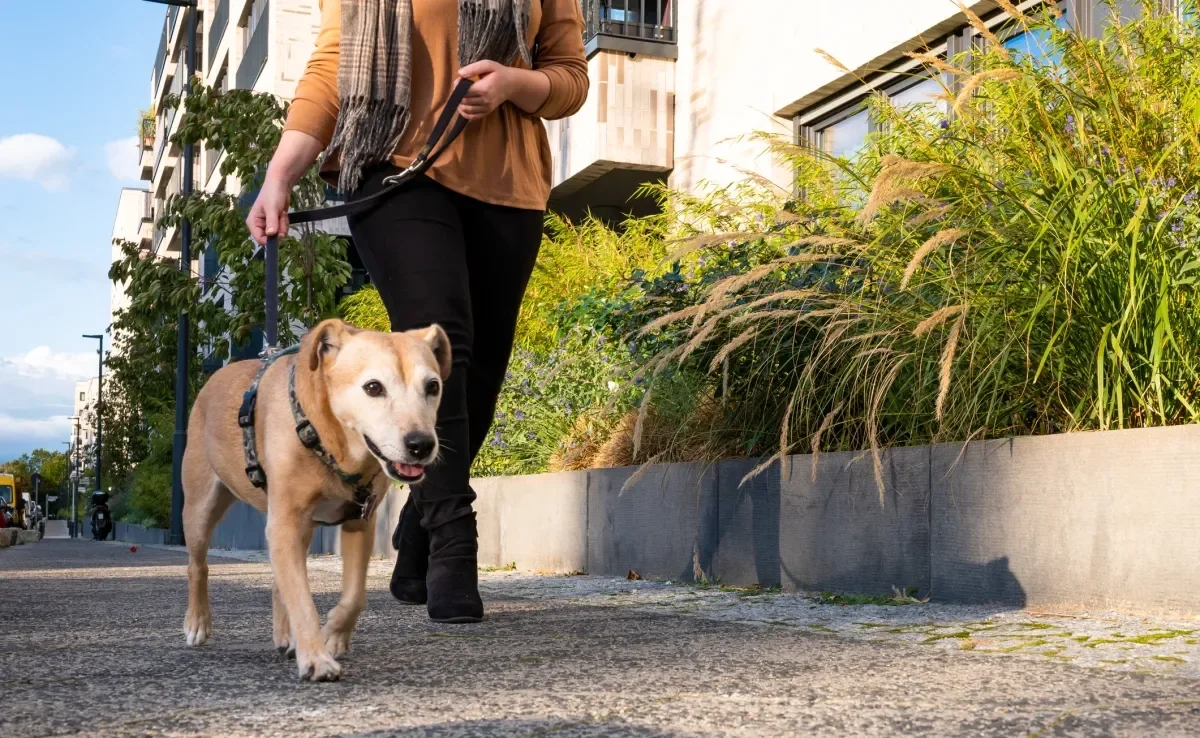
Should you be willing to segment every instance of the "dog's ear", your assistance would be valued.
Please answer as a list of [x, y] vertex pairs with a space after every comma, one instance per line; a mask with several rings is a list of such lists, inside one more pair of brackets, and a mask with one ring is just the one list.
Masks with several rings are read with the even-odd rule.
[[306, 357], [310, 371], [317, 371], [321, 365], [334, 359], [339, 351], [346, 336], [358, 331], [338, 319], [328, 319], [321, 322], [306, 335], [302, 342], [301, 354]]
[[448, 378], [451, 371], [452, 349], [448, 336], [442, 327], [436, 323], [426, 328], [415, 332], [429, 347], [433, 353], [439, 365], [439, 372], [443, 380]]

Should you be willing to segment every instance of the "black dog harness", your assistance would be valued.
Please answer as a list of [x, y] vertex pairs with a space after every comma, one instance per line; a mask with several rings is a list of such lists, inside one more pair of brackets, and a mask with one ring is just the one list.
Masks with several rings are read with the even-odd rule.
[[[378, 502], [378, 498], [370, 488], [378, 474], [363, 482], [361, 474], [348, 474], [341, 469], [334, 458], [323, 446], [316, 430], [302, 409], [295, 390], [296, 363], [292, 363], [289, 374], [288, 395], [297, 434], [301, 444], [313, 452], [341, 481], [354, 489], [354, 502], [346, 505], [342, 519], [333, 523], [317, 521], [320, 525], [339, 525], [344, 522], [369, 518]], [[243, 446], [247, 465], [245, 471], [251, 484], [257, 488], [267, 491], [267, 478], [258, 458], [255, 429], [255, 413], [259, 384], [267, 369], [280, 357], [297, 354], [299, 346], [294, 345], [264, 358], [249, 388], [244, 394], [238, 417], [238, 424], [242, 431]]]

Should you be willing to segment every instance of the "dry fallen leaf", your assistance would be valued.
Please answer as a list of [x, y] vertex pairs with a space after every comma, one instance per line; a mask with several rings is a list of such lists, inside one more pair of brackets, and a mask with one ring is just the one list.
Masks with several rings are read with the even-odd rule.
[[641, 580], [642, 578], [640, 574], [634, 570], [631, 569], [627, 574], [626, 579], [632, 581]]

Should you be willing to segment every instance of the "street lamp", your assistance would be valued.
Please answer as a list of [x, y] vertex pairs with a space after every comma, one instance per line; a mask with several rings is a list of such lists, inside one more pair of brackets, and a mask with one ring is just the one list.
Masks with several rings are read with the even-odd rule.
[[[187, 438], [189, 384], [188, 376], [190, 345], [190, 328], [187, 314], [181, 311], [178, 318], [177, 369], [175, 392], [175, 429], [173, 439], [172, 487], [169, 533], [167, 543], [173, 545], [184, 545], [182, 520], [183, 499], [182, 478], [182, 464]], [[188, 9], [188, 41], [185, 49], [186, 71], [183, 94], [189, 96], [196, 63], [195, 52], [197, 32], [196, 15], [196, 0], [145, 0], [151, 2]], [[181, 246], [179, 269], [186, 275], [190, 275], [190, 266], [191, 227], [190, 220], [185, 217], [180, 224]], [[183, 197], [188, 198], [192, 192], [194, 144], [188, 143], [184, 147], [183, 178], [181, 190]]]
[[73, 450], [73, 465], [76, 476], [76, 480], [71, 490], [71, 525], [69, 529], [70, 536], [73, 538], [77, 537], [78, 520], [76, 512], [76, 501], [78, 494], [78, 488], [82, 477], [81, 466], [79, 463], [79, 446], [80, 416], [72, 416], [68, 419], [74, 421], [75, 436]]
[[96, 439], [95, 484], [97, 493], [101, 491], [101, 474], [102, 464], [101, 460], [102, 442], [103, 380], [103, 334], [83, 334], [83, 338], [95, 339], [99, 341], [98, 354], [98, 384], [96, 408]]
[[[67, 455], [67, 477], [64, 481], [65, 488], [64, 492], [69, 492], [71, 488], [71, 481], [70, 477], [73, 464], [72, 461], [73, 450], [71, 441], [65, 441], [61, 444], [68, 446]], [[47, 494], [47, 499], [45, 511], [48, 516], [49, 511], [48, 504], [48, 491]], [[58, 505], [56, 505], [56, 519], [60, 519], [59, 517]]]

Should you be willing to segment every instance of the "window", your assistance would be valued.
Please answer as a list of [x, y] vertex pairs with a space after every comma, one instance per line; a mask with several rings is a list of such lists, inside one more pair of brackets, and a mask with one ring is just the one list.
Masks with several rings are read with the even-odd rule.
[[85, 393], [80, 391], [79, 396], [79, 401], [81, 401], [81, 402], [85, 400]]
[[945, 93], [943, 86], [937, 79], [929, 78], [924, 78], [908, 86], [890, 93], [889, 97], [894, 106], [904, 108], [913, 105], [927, 105], [940, 110], [945, 110], [948, 102], [942, 97]]
[[[1010, 36], [1003, 42], [1003, 46], [1010, 51], [1014, 61], [1020, 62], [1028, 56], [1035, 65], [1048, 65], [1057, 68], [1061, 63], [1061, 54], [1050, 45], [1050, 33], [1044, 29], [1036, 29], [1029, 31], [1022, 31]], [[1066, 28], [1068, 24], [1068, 11], [1064, 10], [1056, 24], [1060, 28]]]
[[861, 108], [837, 120], [817, 129], [817, 144], [821, 151], [833, 157], [851, 158], [859, 152], [863, 146], [870, 129], [870, 120], [869, 111], [865, 108]]

